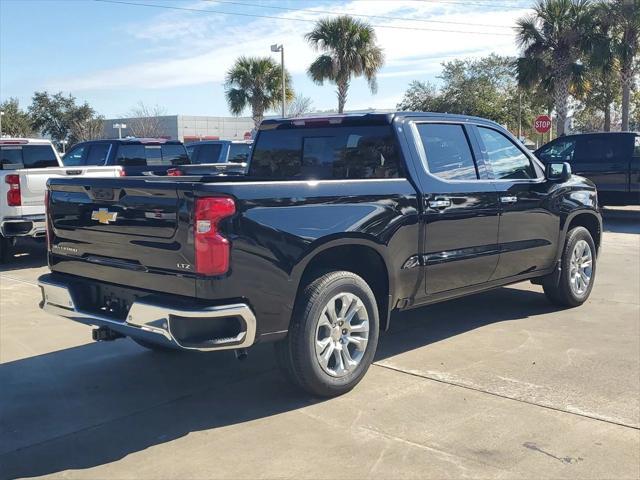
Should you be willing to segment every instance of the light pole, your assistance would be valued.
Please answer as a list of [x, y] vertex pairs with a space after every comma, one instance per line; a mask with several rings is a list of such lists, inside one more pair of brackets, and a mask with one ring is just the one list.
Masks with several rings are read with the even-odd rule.
[[127, 125], [123, 123], [116, 123], [112, 125], [114, 129], [118, 129], [118, 133], [119, 137], [117, 138], [121, 139], [122, 137], [121, 132], [122, 134], [122, 129], [126, 129], [127, 127]]
[[285, 118], [286, 116], [286, 79], [285, 75], [284, 52], [284, 48], [282, 44], [278, 45], [279, 44], [274, 44], [270, 47], [272, 52], [281, 52], [281, 63], [282, 85], [282, 117]]
[[2, 115], [3, 117], [5, 113], [4, 111], [0, 111], [0, 138], [2, 138]]

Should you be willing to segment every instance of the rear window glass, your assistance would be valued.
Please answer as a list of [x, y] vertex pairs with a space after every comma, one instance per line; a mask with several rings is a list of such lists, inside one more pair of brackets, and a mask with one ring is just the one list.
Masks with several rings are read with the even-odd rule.
[[22, 146], [6, 146], [0, 147], [0, 151], [2, 168], [45, 168], [59, 165], [52, 146], [48, 145], [24, 145]]
[[201, 164], [217, 163], [220, 161], [220, 157], [222, 146], [221, 144], [201, 144], [203, 145], [198, 145], [195, 151], [196, 153], [194, 160], [196, 163]]
[[86, 165], [99, 166], [106, 164], [108, 154], [110, 149], [110, 144], [106, 143], [98, 143], [90, 146], [88, 154], [86, 160]]
[[289, 129], [260, 131], [255, 145], [249, 172], [249, 176], [285, 179], [343, 179], [396, 178], [402, 176], [400, 159], [393, 131], [391, 126], [355, 126], [337, 127]]
[[187, 152], [183, 145], [120, 145], [118, 150], [117, 159], [117, 163], [124, 166], [169, 165], [179, 165], [189, 163]]
[[233, 144], [233, 142], [230, 146], [229, 153], [227, 161], [229, 162], [242, 163], [247, 162], [251, 150], [252, 144]]

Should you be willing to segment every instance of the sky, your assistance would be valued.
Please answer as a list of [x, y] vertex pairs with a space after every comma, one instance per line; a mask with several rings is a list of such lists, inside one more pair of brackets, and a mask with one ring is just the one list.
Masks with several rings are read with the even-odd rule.
[[385, 54], [385, 64], [378, 74], [378, 92], [373, 96], [363, 79], [354, 79], [351, 84], [346, 110], [356, 110], [369, 108], [394, 109], [412, 80], [436, 82], [443, 61], [480, 57], [493, 52], [503, 55], [517, 55], [513, 26], [517, 19], [529, 13], [532, 0], [151, 0], [124, 0], [120, 3], [108, 3], [116, 0], [0, 0], [0, 102], [14, 96], [26, 108], [34, 91], [65, 92], [87, 101], [105, 118], [124, 116], [140, 101], [149, 106], [159, 105], [167, 114], [202, 115], [229, 115], [224, 96], [224, 75], [239, 55], [272, 56], [279, 61], [280, 54], [270, 52], [270, 44], [284, 44], [286, 66], [292, 76], [294, 91], [311, 99], [314, 110], [336, 109], [337, 103], [333, 84], [315, 85], [307, 76], [306, 69], [318, 54], [303, 38], [319, 18], [345, 13], [355, 15], [375, 26], [378, 42]]

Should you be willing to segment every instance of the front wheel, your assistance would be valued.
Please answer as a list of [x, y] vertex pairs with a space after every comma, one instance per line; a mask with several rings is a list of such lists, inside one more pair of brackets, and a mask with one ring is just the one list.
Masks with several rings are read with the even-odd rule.
[[561, 260], [561, 275], [557, 284], [543, 283], [543, 288], [546, 295], [551, 302], [557, 305], [565, 307], [575, 307], [580, 305], [588, 299], [594, 284], [596, 269], [596, 250], [594, 242], [589, 231], [583, 227], [575, 227], [568, 232]]
[[337, 396], [349, 391], [362, 379], [373, 360], [377, 346], [379, 327], [379, 315], [375, 297], [371, 289], [363, 279], [354, 273], [345, 271], [334, 271], [321, 276], [306, 286], [298, 299], [287, 338], [276, 344], [276, 356], [279, 364], [288, 378], [309, 393], [325, 397]]

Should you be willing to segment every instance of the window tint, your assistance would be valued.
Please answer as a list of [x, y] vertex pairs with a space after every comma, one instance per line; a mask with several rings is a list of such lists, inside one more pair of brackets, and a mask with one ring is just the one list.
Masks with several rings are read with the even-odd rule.
[[505, 136], [499, 132], [488, 128], [478, 127], [478, 130], [485, 149], [488, 164], [492, 171], [495, 179], [529, 179], [538, 177], [528, 157]]
[[434, 175], [447, 180], [474, 180], [478, 178], [477, 171], [465, 133], [461, 125], [421, 123], [416, 125], [425, 150], [429, 171]]
[[180, 144], [171, 144], [167, 145], [161, 145], [162, 160], [162, 164], [167, 165], [183, 165], [189, 163], [189, 159], [184, 145]]
[[251, 144], [233, 143], [229, 147], [229, 152], [227, 162], [233, 162], [240, 163], [247, 162], [251, 149]]
[[25, 145], [22, 150], [23, 158], [23, 163], [25, 168], [45, 168], [58, 166], [58, 162], [56, 158], [52, 145]]
[[396, 178], [402, 176], [400, 161], [392, 126], [336, 126], [321, 128], [305, 128], [273, 131], [265, 130], [260, 132], [254, 148], [249, 176], [289, 179], [353, 179], [376, 178]]
[[186, 146], [187, 152], [192, 162], [194, 161], [194, 154], [195, 146], [191, 145], [193, 146]]
[[79, 166], [84, 164], [83, 159], [84, 153], [87, 147], [83, 145], [84, 146], [78, 146], [67, 152], [63, 158], [63, 166]]
[[22, 168], [22, 146], [4, 146], [0, 148], [0, 163], [3, 169]]
[[117, 164], [127, 166], [146, 166], [146, 158], [145, 149], [144, 145], [120, 145], [118, 149], [117, 160]]
[[105, 164], [107, 160], [107, 156], [109, 152], [110, 148], [110, 143], [99, 143], [90, 146], [88, 154], [86, 160], [86, 165], [96, 166], [100, 166]]
[[550, 144], [541, 148], [537, 156], [545, 163], [556, 162], [570, 162], [573, 160], [576, 143], [576, 139], [559, 139]]
[[621, 142], [622, 136], [598, 136], [589, 136], [579, 137], [577, 142], [576, 153], [573, 159], [577, 162], [595, 162], [611, 160], [624, 155], [624, 151], [623, 142]]
[[197, 156], [195, 160], [198, 164], [202, 164], [217, 163], [220, 161], [220, 155], [222, 147], [222, 144], [203, 144], [198, 146], [198, 151]]

